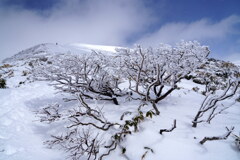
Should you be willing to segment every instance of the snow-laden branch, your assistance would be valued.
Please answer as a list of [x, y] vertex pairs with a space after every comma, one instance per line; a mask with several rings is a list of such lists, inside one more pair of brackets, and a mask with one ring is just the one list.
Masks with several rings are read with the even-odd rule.
[[227, 132], [228, 133], [226, 133], [222, 136], [217, 136], [209, 137], [205, 137], [199, 142], [202, 146], [205, 142], [209, 141], [222, 140], [226, 140], [230, 135], [233, 131], [234, 129], [234, 127], [233, 127], [230, 129], [229, 130], [226, 126]]

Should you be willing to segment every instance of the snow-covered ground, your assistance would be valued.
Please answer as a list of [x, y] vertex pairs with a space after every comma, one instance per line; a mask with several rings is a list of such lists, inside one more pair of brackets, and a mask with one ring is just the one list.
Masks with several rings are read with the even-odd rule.
[[39, 160], [46, 159], [56, 160], [61, 159], [61, 153], [56, 151], [47, 149], [43, 146], [43, 142], [47, 133], [44, 133], [44, 130], [40, 130], [43, 126], [36, 121], [36, 118], [33, 112], [38, 106], [32, 102], [37, 101], [40, 103], [45, 103], [41, 100], [45, 98], [55, 97], [54, 92], [52, 88], [47, 85], [43, 83], [33, 83], [28, 85], [17, 88], [5, 89], [1, 89], [0, 92], [1, 109], [0, 114], [0, 151], [0, 160], [18, 160], [22, 159], [27, 160]]
[[[226, 127], [235, 126], [234, 133], [238, 135], [240, 131], [240, 102], [234, 102], [234, 98], [228, 100], [223, 104], [232, 106], [231, 107], [213, 119], [211, 124], [204, 123], [200, 123], [197, 128], [192, 128], [191, 123], [199, 108], [204, 97], [201, 93], [204, 87], [189, 80], [182, 80], [179, 86], [180, 88], [158, 104], [160, 115], [149, 118], [140, 124], [139, 132], [128, 135], [121, 145], [126, 148], [126, 152], [123, 156], [121, 148], [118, 148], [107, 157], [106, 160], [133, 160], [137, 159], [141, 160], [143, 155], [146, 153], [144, 160], [210, 160], [240, 160], [240, 152], [234, 143], [234, 138], [230, 136], [227, 140], [209, 141], [202, 145], [198, 143], [206, 136], [223, 136], [226, 132]], [[22, 74], [25, 69], [30, 66], [25, 65], [24, 61], [17, 61], [13, 67], [14, 75], [7, 78], [7, 89], [0, 89], [0, 160], [65, 160], [68, 155], [61, 150], [55, 149], [48, 149], [44, 142], [49, 139], [52, 133], [59, 131], [63, 126], [50, 125], [39, 122], [35, 112], [43, 106], [56, 102], [67, 105], [62, 99], [64, 95], [58, 92], [46, 82], [35, 81], [26, 81], [27, 76]], [[120, 105], [116, 106], [108, 102], [100, 102], [99, 105], [104, 106], [104, 113], [109, 120], [115, 120], [120, 121], [119, 117], [126, 111], [136, 111], [140, 103], [136, 101], [129, 102], [124, 99], [119, 99]], [[171, 132], [167, 133], [159, 134], [160, 129], [167, 129], [171, 127], [175, 118], [177, 121], [177, 128]], [[82, 49], [85, 47], [89, 48], [100, 47], [85, 45], [73, 44], [74, 48], [79, 47]], [[48, 50], [57, 51], [56, 46], [62, 53], [66, 48], [62, 50], [60, 45], [55, 45]], [[197, 92], [193, 91], [192, 88], [196, 86], [201, 89]], [[112, 51], [113, 47], [109, 47], [104, 50]], [[144, 148], [151, 148], [153, 152]], [[19, 82], [27, 82], [20, 85]], [[71, 53], [75, 50], [71, 48]]]
[[[153, 149], [154, 153], [149, 152], [146, 156], [146, 160], [161, 159], [165, 159], [172, 160], [176, 159], [183, 160], [187, 159], [212, 160], [227, 160], [225, 159], [238, 160], [240, 157], [240, 153], [237, 149], [231, 136], [228, 140], [207, 142], [203, 146], [198, 143], [204, 136], [217, 136], [225, 134], [225, 127], [235, 126], [236, 133], [240, 130], [240, 103], [236, 103], [229, 109], [225, 113], [220, 115], [213, 120], [211, 124], [201, 124], [196, 128], [191, 128], [191, 122], [200, 104], [203, 99], [202, 95], [193, 91], [189, 87], [196, 85], [188, 81], [184, 81], [181, 86], [186, 88], [177, 91], [168, 98], [158, 105], [161, 112], [161, 115], [145, 121], [140, 126], [140, 131], [129, 136], [122, 145], [126, 147], [126, 155], [131, 159], [140, 159], [145, 152], [144, 146]], [[62, 160], [67, 157], [60, 150], [48, 149], [42, 143], [50, 137], [50, 130], [53, 130], [54, 128], [49, 129], [49, 125], [39, 123], [34, 113], [37, 109], [47, 104], [56, 101], [60, 101], [59, 97], [54, 89], [45, 83], [41, 82], [29, 83], [18, 88], [0, 89], [0, 96], [1, 105], [0, 110], [0, 159], [7, 160], [18, 160], [22, 159], [27, 160]], [[122, 102], [120, 106], [113, 106], [110, 104], [105, 104], [106, 112], [106, 116], [109, 112], [109, 117], [118, 119], [122, 112], [128, 110], [136, 110], [136, 104], [130, 104], [126, 105]], [[173, 132], [160, 135], [158, 130], [166, 128], [170, 128], [173, 122], [173, 118], [177, 120], [177, 127]], [[121, 154], [121, 150], [118, 149], [105, 159], [125, 159]]]

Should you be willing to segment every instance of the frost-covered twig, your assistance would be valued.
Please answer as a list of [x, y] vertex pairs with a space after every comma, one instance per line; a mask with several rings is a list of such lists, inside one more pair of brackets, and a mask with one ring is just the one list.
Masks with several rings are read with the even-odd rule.
[[59, 104], [51, 104], [43, 108], [39, 111], [36, 112], [36, 113], [40, 118], [40, 122], [46, 122], [51, 123], [60, 119], [62, 116], [59, 112], [59, 106], [60, 108]]

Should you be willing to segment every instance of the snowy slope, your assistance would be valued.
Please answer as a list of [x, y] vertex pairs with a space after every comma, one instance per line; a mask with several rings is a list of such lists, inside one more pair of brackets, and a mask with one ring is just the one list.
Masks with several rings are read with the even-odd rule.
[[[87, 44], [82, 44], [78, 43], [61, 45], [61, 44], [46, 43], [44, 44], [40, 44], [27, 49], [22, 51], [11, 57], [4, 59], [0, 64], [1, 68], [0, 69], [0, 74], [2, 77], [0, 76], [0, 78], [4, 78], [8, 78], [8, 87], [15, 87], [19, 86], [27, 81], [31, 81], [29, 75], [29, 69], [31, 69], [35, 64], [49, 62], [47, 58], [51, 59], [54, 56], [58, 56], [66, 54], [72, 54], [76, 55], [89, 54], [93, 52], [101, 53], [107, 55], [115, 55], [116, 53], [116, 49], [122, 47], [112, 46], [95, 45]], [[5, 67], [4, 64], [9, 65], [9, 66]], [[22, 75], [27, 74], [24, 76]]]
[[22, 51], [11, 57], [4, 60], [3, 59], [3, 63], [7, 63], [20, 60], [25, 60], [31, 58], [35, 58], [46, 57], [51, 55], [60, 54], [64, 54], [68, 53], [73, 54], [82, 54], [91, 53], [93, 50], [99, 52], [106, 54], [113, 53], [115, 53], [115, 49], [120, 47], [114, 46], [108, 46], [98, 45], [82, 44], [78, 43], [70, 44], [61, 45], [63, 44], [44, 43], [46, 44], [40, 44], [27, 49]]
[[[207, 142], [203, 145], [199, 145], [199, 141], [206, 136], [220, 136], [226, 133], [225, 127], [235, 126], [234, 134], [240, 133], [240, 102], [235, 102], [233, 98], [228, 100], [223, 105], [231, 105], [231, 107], [215, 118], [211, 124], [204, 123], [199, 125], [198, 128], [192, 128], [191, 123], [204, 97], [201, 93], [205, 86], [194, 83], [190, 80], [183, 80], [179, 86], [181, 88], [173, 93], [158, 105], [161, 114], [151, 119], [146, 119], [140, 126], [140, 131], [127, 136], [122, 145], [126, 150], [125, 155], [121, 154], [122, 150], [118, 148], [105, 159], [108, 160], [125, 160], [142, 159], [143, 154], [146, 153], [145, 160], [157, 160], [161, 159], [166, 160], [189, 160], [193, 159], [200, 160], [224, 160], [228, 159], [235, 160], [240, 160], [240, 152], [235, 146], [233, 137], [229, 137], [227, 140]], [[70, 105], [62, 100], [63, 97], [68, 96], [58, 92], [46, 82], [34, 81], [31, 78], [31, 73], [24, 74], [28, 69], [31, 60], [69, 52], [75, 54], [90, 53], [92, 49], [110, 54], [114, 54], [114, 47], [82, 44], [61, 45], [51, 44], [41, 44], [26, 50], [4, 61], [11, 65], [4, 68], [3, 77], [7, 79], [7, 84], [8, 88], [0, 90], [0, 160], [66, 160], [67, 154], [57, 149], [48, 149], [43, 142], [49, 139], [51, 134], [61, 131], [62, 126], [51, 125], [40, 123], [35, 115], [35, 111], [48, 104], [57, 102], [63, 105]], [[99, 102], [99, 106], [104, 106], [104, 112], [108, 120], [115, 120], [121, 123], [119, 117], [126, 111], [135, 111], [139, 104], [139, 102], [120, 99], [120, 105], [116, 106], [108, 102]], [[160, 129], [170, 128], [175, 118], [177, 121], [177, 127], [173, 132], [167, 133], [159, 134]], [[197, 86], [200, 90], [196, 92], [191, 89]], [[146, 147], [151, 148], [153, 152], [143, 149]], [[144, 110], [150, 110], [147, 106]]]
[[[1, 109], [0, 114], [0, 151], [0, 160], [18, 160], [22, 159], [27, 160], [40, 160], [44, 159], [49, 160], [57, 160], [61, 159], [61, 153], [56, 151], [47, 149], [43, 146], [44, 136], [40, 133], [45, 131], [44, 130], [40, 130], [42, 127], [37, 121], [32, 111], [36, 108], [36, 104], [31, 104], [37, 99], [41, 100], [47, 97], [54, 97], [54, 91], [45, 84], [41, 83], [36, 83], [28, 85], [19, 88], [5, 89], [1, 89], [0, 92]], [[39, 101], [40, 104], [44, 102]]]

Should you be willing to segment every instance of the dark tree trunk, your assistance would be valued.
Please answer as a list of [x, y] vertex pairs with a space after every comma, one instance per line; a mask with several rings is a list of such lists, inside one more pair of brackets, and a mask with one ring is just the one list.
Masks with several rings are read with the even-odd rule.
[[158, 109], [155, 102], [151, 102], [154, 109], [156, 113], [156, 115], [160, 115], [160, 111]]
[[169, 89], [166, 93], [159, 97], [155, 100], [155, 103], [157, 103], [165, 98], [174, 90], [176, 89], [174, 88], [170, 88], [172, 89]]
[[114, 98], [112, 99], [114, 104], [117, 105], [119, 105], [117, 98]]
[[197, 122], [199, 117], [201, 113], [199, 110], [193, 121], [191, 122], [193, 123], [192, 127], [196, 128], [197, 126]]

